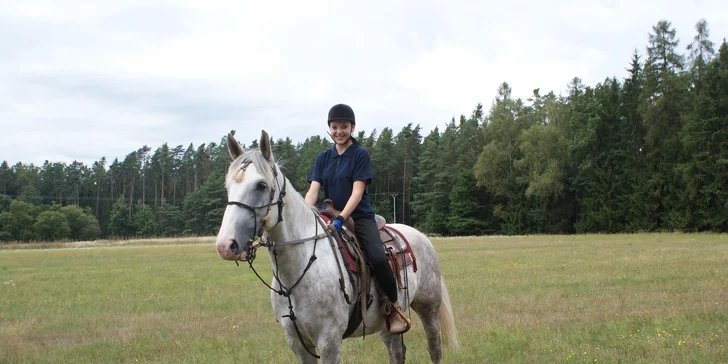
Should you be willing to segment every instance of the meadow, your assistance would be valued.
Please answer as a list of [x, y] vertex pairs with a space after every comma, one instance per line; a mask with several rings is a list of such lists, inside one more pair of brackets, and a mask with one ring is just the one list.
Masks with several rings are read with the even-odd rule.
[[[637, 234], [633, 235], [599, 235], [433, 238], [452, 300], [461, 347], [458, 351], [444, 348], [443, 363], [707, 363], [728, 362], [728, 234]], [[219, 259], [211, 238], [192, 239], [85, 243], [53, 243], [40, 246], [19, 244], [0, 246], [0, 363], [295, 363], [270, 308], [270, 293], [247, 267]], [[344, 341], [342, 363], [386, 363], [386, 352], [377, 334]], [[429, 363], [424, 336], [414, 311], [412, 330], [405, 335], [408, 363]], [[259, 251], [255, 266], [268, 281], [272, 274], [265, 250]]]

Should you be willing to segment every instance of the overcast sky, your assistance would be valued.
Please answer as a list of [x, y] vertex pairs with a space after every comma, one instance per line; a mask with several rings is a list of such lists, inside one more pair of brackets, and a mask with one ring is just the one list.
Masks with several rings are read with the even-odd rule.
[[500, 83], [509, 82], [515, 96], [527, 98], [535, 88], [562, 93], [575, 75], [591, 86], [609, 76], [624, 77], [634, 48], [644, 52], [651, 27], [663, 18], [674, 23], [682, 52], [694, 36], [694, 24], [704, 17], [708, 21], [712, 40], [718, 45], [728, 34], [728, 8], [724, 0], [642, 1], [458, 1], [260, 1], [126, 1], [0, 0], [0, 161], [41, 164], [46, 160], [69, 163], [78, 160], [89, 165], [104, 156], [111, 161], [146, 145], [154, 150], [166, 142], [171, 146], [217, 142], [232, 129], [245, 144], [258, 137], [264, 127], [274, 138], [289, 137], [298, 142], [312, 135], [325, 135], [327, 110], [336, 103], [349, 103], [357, 114], [357, 127], [368, 132], [388, 126], [397, 132], [408, 123], [420, 124], [423, 136], [462, 114], [469, 115], [479, 101], [488, 110]]

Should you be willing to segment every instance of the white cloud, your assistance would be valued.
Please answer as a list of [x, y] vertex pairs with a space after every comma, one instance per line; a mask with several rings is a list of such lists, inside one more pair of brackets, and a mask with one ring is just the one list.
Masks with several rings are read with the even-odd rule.
[[469, 114], [479, 101], [488, 109], [501, 82], [508, 81], [517, 97], [527, 98], [535, 88], [560, 93], [575, 75], [591, 85], [611, 76], [624, 77], [634, 48], [643, 51], [652, 25], [663, 18], [674, 22], [683, 49], [692, 38], [694, 23], [706, 17], [716, 44], [728, 34], [728, 10], [718, 1], [580, 1], [551, 3], [539, 1], [475, 2], [466, 0], [440, 1], [378, 1], [354, 3], [333, 1], [281, 2], [238, 1], [105, 1], [47, 1], [4, 2], [0, 23], [0, 105], [0, 160], [41, 163], [46, 159], [70, 162], [76, 158], [89, 164], [103, 156], [121, 158], [145, 144], [155, 149], [165, 142], [173, 146], [214, 142], [233, 128], [245, 142], [258, 138], [262, 126], [274, 137], [290, 137], [298, 142], [315, 134], [325, 135], [325, 117], [329, 107], [338, 102], [350, 103], [356, 111], [361, 131], [391, 127], [397, 132], [408, 123], [421, 124], [423, 135], [461, 114]]

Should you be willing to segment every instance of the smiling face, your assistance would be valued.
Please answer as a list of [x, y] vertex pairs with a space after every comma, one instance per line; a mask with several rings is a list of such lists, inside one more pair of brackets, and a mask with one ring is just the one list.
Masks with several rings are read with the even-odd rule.
[[332, 121], [329, 123], [330, 133], [334, 139], [337, 144], [346, 144], [349, 140], [354, 131], [355, 126], [352, 122], [347, 120], [341, 121]]

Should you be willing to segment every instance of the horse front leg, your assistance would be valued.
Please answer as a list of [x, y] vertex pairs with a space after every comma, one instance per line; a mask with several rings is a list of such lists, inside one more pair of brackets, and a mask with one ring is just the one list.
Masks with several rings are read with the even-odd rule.
[[318, 346], [320, 350], [321, 364], [340, 364], [341, 348], [342, 341], [341, 334], [337, 335], [326, 335], [321, 337], [318, 342]]
[[316, 345], [314, 345], [307, 340], [302, 343], [297, 334], [289, 332], [286, 336], [288, 345], [294, 353], [298, 359], [299, 363], [304, 364], [319, 364], [319, 360], [311, 354], [317, 354], [320, 358], [320, 364], [339, 364], [341, 352], [341, 334], [321, 335]]
[[316, 354], [316, 348], [314, 345], [307, 341], [303, 344], [295, 333], [288, 333], [286, 337], [288, 345], [293, 352], [296, 356], [300, 364], [318, 364], [318, 360], [311, 353]]

